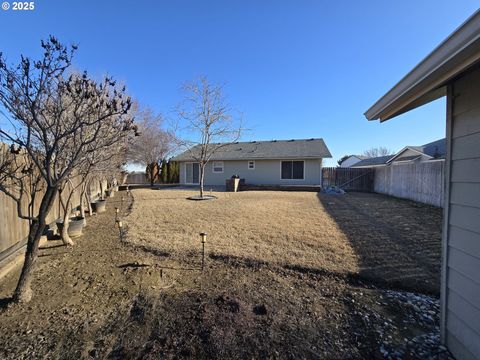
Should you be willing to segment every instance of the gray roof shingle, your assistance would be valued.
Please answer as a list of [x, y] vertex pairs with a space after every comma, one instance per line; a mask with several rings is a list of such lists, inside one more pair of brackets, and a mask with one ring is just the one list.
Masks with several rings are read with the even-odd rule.
[[[332, 158], [330, 153], [322, 138], [313, 138], [311, 139], [280, 140], [262, 141], [238, 142], [226, 145], [216, 151], [210, 160], [244, 160], [267, 159], [283, 159], [306, 158]], [[199, 145], [174, 157], [172, 160], [177, 161], [193, 161], [191, 154]]]

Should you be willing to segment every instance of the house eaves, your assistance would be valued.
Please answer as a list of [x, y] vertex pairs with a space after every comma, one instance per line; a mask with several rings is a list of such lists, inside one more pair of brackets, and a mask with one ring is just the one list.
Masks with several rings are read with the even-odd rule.
[[451, 80], [475, 64], [480, 61], [480, 9], [468, 19], [411, 71], [364, 113], [368, 120], [376, 120], [385, 121], [417, 107], [446, 95], [445, 85]]

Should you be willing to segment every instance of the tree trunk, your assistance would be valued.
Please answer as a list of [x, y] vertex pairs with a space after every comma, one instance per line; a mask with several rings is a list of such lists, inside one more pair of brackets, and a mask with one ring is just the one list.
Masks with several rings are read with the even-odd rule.
[[89, 216], [93, 216], [93, 209], [91, 203], [91, 196], [90, 192], [87, 192], [85, 195], [85, 196], [87, 203], [88, 208]]
[[70, 208], [69, 208], [74, 190], [71, 190], [67, 198], [67, 199], [66, 203], [62, 197], [60, 192], [59, 195], [59, 199], [63, 209], [63, 225], [61, 233], [61, 239], [65, 246], [73, 246], [74, 244], [68, 233], [69, 226], [70, 212]]
[[73, 246], [74, 244], [73, 240], [70, 237], [68, 233], [69, 225], [70, 211], [69, 213], [68, 209], [64, 211], [63, 221], [63, 225], [61, 233], [61, 238], [64, 245], [69, 246]]
[[101, 180], [99, 180], [100, 188], [100, 199], [103, 200], [104, 198], [104, 194], [103, 181]]
[[90, 185], [90, 180], [86, 183], [85, 192], [85, 199], [87, 203], [88, 208], [89, 216], [93, 216], [93, 211], [91, 203], [92, 199]]
[[82, 186], [82, 190], [80, 194], [80, 206], [79, 210], [80, 212], [80, 216], [83, 217], [85, 226], [86, 225], [85, 210], [85, 200], [86, 188], [84, 183]]
[[48, 186], [41, 201], [37, 219], [33, 221], [30, 226], [24, 263], [20, 277], [15, 291], [13, 297], [13, 302], [29, 302], [33, 295], [31, 288], [31, 279], [35, 266], [38, 254], [38, 248], [41, 236], [43, 235], [46, 225], [46, 218], [53, 204], [57, 190], [57, 188]]
[[204, 176], [205, 164], [200, 164], [200, 197], [203, 198], [204, 194]]

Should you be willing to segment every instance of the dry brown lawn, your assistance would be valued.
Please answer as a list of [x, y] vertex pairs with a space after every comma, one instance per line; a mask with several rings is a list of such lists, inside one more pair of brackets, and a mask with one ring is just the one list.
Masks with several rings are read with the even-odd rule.
[[278, 264], [288, 264], [328, 269], [336, 272], [343, 271], [353, 272], [358, 270], [357, 257], [348, 240], [320, 202], [315, 192], [274, 192], [258, 191], [234, 193], [214, 192], [219, 199], [199, 202], [186, 200], [188, 196], [195, 195], [197, 191], [185, 190], [156, 190], [144, 189], [134, 191], [135, 202], [132, 214], [128, 218], [129, 233], [133, 241], [147, 245], [159, 247], [174, 256], [184, 258], [192, 255], [192, 251], [200, 248], [199, 232], [208, 232], [207, 245], [208, 253], [222, 254]]
[[389, 282], [398, 287], [433, 293], [438, 293], [440, 267], [441, 209], [377, 194], [353, 193], [342, 196], [320, 194], [308, 192], [252, 191], [235, 193], [215, 192], [217, 199], [206, 201], [190, 201], [185, 198], [197, 194], [196, 190], [180, 189], [162, 190], [140, 189], [133, 192], [135, 200], [133, 210], [127, 221], [129, 228], [129, 239], [136, 243], [161, 249], [174, 258], [198, 263], [198, 252], [200, 248], [199, 232], [208, 232], [207, 252], [211, 257], [238, 258], [286, 267], [304, 268], [342, 274], [356, 274], [382, 282]]

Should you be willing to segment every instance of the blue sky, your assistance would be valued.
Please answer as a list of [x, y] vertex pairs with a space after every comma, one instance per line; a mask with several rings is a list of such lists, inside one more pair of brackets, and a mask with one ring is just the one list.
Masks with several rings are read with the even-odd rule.
[[281, 1], [277, 0], [205, 1], [196, 0], [186, 1], [135, 1], [37, 0], [33, 11], [0, 11], [1, 50], [12, 61], [17, 61], [21, 53], [34, 56], [39, 54], [39, 40], [53, 34], [63, 42], [79, 44], [79, 49], [73, 64], [78, 70], [86, 69], [96, 77], [108, 73], [125, 82], [130, 93], [142, 103], [169, 117], [174, 117], [173, 109], [181, 99], [180, 87], [183, 82], [205, 75], [213, 82], [224, 84], [229, 103], [244, 115], [245, 121], [250, 130], [243, 140], [261, 140], [323, 137], [334, 156], [326, 165], [334, 165], [343, 154], [359, 153], [369, 148], [383, 145], [396, 151], [408, 144], [421, 144], [443, 137], [445, 132], [445, 103], [443, 99], [382, 124], [365, 120], [363, 113], [370, 106], [469, 16], [477, 9], [478, 3], [472, 0], [384, 1]]

